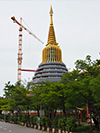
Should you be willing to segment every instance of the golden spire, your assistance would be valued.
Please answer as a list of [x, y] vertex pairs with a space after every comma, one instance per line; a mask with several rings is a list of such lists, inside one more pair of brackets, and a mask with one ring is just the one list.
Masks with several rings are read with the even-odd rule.
[[58, 43], [56, 43], [55, 33], [54, 30], [52, 17], [53, 15], [52, 5], [51, 7], [50, 10], [49, 14], [50, 12], [50, 24], [48, 37], [48, 41], [46, 46], [50, 44], [58, 45]]
[[53, 25], [52, 16], [53, 12], [52, 7], [51, 5], [50, 12], [49, 11], [50, 15], [50, 19], [51, 17], [50, 21], [50, 25]]
[[56, 43], [56, 40], [54, 30], [52, 18], [53, 13], [52, 6], [50, 9], [50, 13], [49, 11], [50, 15], [50, 24], [48, 37], [48, 41], [46, 47], [43, 49], [42, 54], [42, 62], [40, 63], [53, 62], [58, 62], [63, 63], [62, 60], [62, 52], [59, 46], [58, 47], [58, 43]]

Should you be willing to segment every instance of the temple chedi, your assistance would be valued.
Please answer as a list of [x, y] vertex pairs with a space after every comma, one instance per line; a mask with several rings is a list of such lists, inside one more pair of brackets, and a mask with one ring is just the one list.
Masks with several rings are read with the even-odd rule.
[[59, 48], [57, 41], [56, 43], [56, 39], [54, 29], [52, 17], [53, 15], [53, 11], [51, 6], [50, 11], [50, 24], [48, 36], [48, 40], [45, 48], [43, 49], [42, 54], [42, 61], [40, 65], [38, 67], [37, 71], [34, 76], [33, 79], [33, 84], [36, 84], [44, 82], [42, 81], [58, 82], [60, 81], [63, 73], [67, 73], [68, 71], [68, 69], [67, 69], [65, 64], [62, 61], [62, 53], [60, 47]]

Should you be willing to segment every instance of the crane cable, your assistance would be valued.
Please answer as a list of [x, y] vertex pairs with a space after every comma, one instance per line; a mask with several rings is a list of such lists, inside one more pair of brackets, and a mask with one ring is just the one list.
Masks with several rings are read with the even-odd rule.
[[24, 19], [23, 20], [23, 21], [25, 24], [31, 31], [32, 32], [31, 28], [28, 26]]
[[[31, 63], [30, 59], [31, 55], [31, 50], [30, 46], [31, 48], [30, 44], [30, 40], [28, 38], [29, 43], [28, 52], [29, 52], [28, 57], [29, 55], [28, 61], [29, 67], [29, 69], [31, 65], [30, 61]], [[28, 30], [29, 28], [32, 33], [33, 33], [31, 29], [25, 21], [26, 20], [22, 19], [24, 23], [28, 28]], [[30, 78], [31, 74], [30, 72], [29, 75], [28, 80]]]

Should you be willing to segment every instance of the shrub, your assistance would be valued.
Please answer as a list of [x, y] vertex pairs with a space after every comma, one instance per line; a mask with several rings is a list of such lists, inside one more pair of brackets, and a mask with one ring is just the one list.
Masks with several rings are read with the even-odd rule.
[[35, 126], [37, 122], [37, 117], [36, 116], [33, 118], [34, 124]]
[[14, 115], [13, 116], [13, 121], [16, 123], [18, 123], [19, 119], [18, 120], [18, 115], [16, 114]]
[[30, 124], [34, 125], [32, 126], [36, 125], [37, 118], [35, 117], [37, 116], [32, 115], [30, 118]]
[[52, 128], [53, 126], [56, 130], [58, 123], [58, 117], [57, 116], [53, 119], [52, 124]]
[[40, 123], [39, 122], [40, 125], [45, 127], [46, 125], [46, 120], [45, 116], [41, 116], [39, 121]]
[[9, 119], [9, 115], [7, 113], [6, 115], [6, 121], [10, 120]]
[[10, 122], [11, 120], [12, 122], [12, 115], [8, 114], [7, 116], [6, 114], [6, 120]]
[[58, 128], [60, 128], [60, 129], [65, 131], [66, 127], [65, 129], [66, 125], [66, 118], [61, 118], [60, 120], [59, 118], [58, 124]]
[[46, 126], [51, 128], [52, 123], [50, 119], [48, 118], [50, 117], [47, 117], [45, 118]]
[[19, 116], [19, 120], [21, 123], [22, 119], [22, 114], [20, 114]]
[[25, 114], [22, 116], [22, 120], [20, 120], [24, 123], [27, 123], [28, 121], [28, 116], [29, 115]]
[[76, 127], [76, 122], [75, 118], [68, 118], [66, 122], [66, 127], [65, 125], [66, 131], [70, 132], [68, 131], [74, 131]]
[[4, 119], [4, 114], [0, 114], [0, 119]]

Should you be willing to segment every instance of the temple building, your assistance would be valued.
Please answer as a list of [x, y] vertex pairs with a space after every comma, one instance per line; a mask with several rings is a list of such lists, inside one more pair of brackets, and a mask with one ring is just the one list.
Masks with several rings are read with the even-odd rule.
[[53, 11], [51, 6], [50, 11], [50, 23], [48, 36], [48, 40], [45, 48], [43, 49], [42, 54], [42, 61], [40, 65], [39, 65], [36, 73], [34, 74], [33, 81], [32, 80], [33, 84], [36, 84], [44, 82], [42, 81], [58, 82], [60, 81], [62, 76], [63, 76], [63, 73], [67, 73], [68, 71], [68, 69], [67, 69], [65, 64], [62, 61], [62, 52], [56, 41], [56, 39], [54, 29], [52, 17], [53, 15]]

